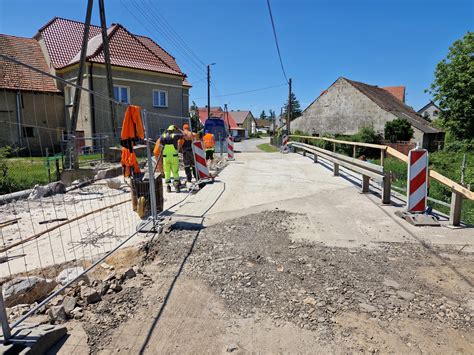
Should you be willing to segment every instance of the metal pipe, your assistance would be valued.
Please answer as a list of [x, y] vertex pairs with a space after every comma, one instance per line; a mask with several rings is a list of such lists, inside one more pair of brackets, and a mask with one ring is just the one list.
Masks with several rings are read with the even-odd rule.
[[3, 294], [2, 287], [0, 284], [0, 320], [2, 327], [3, 335], [6, 343], [7, 342], [8, 342], [11, 337], [11, 330], [8, 321], [5, 305], [3, 298]]
[[147, 121], [147, 110], [143, 108], [143, 120], [145, 131], [146, 146], [147, 154], [148, 167], [149, 179], [150, 201], [151, 205], [151, 213], [154, 223], [158, 222], [157, 221], [157, 215], [156, 196], [155, 187], [154, 170], [153, 166], [152, 153], [150, 145], [150, 138], [149, 125]]

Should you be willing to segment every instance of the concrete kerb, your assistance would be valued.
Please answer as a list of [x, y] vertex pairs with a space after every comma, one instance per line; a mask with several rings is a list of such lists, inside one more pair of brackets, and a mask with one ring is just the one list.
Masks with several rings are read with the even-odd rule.
[[33, 354], [44, 354], [56, 343], [67, 334], [67, 328], [64, 326], [25, 324], [15, 329], [10, 339], [6, 341], [4, 337], [0, 335], [0, 353], [5, 354], [10, 353]]

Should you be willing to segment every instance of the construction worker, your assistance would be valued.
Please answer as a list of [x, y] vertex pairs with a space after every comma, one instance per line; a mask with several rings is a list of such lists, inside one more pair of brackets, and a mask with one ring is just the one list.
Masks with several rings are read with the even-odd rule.
[[203, 133], [205, 133], [203, 137], [204, 149], [206, 153], [206, 160], [210, 160], [212, 163], [213, 159], [213, 158], [215, 143], [214, 135], [208, 131], [207, 130]]
[[194, 140], [194, 135], [189, 129], [189, 124], [183, 124], [183, 138], [181, 142], [181, 148], [183, 155], [183, 162], [187, 180], [187, 182], [191, 183], [193, 174], [197, 182], [196, 170], [194, 164], [194, 158], [192, 144]]
[[162, 154], [163, 158], [163, 166], [165, 177], [165, 182], [167, 186], [167, 192], [171, 192], [171, 172], [173, 176], [173, 183], [177, 192], [180, 192], [179, 164], [179, 158], [178, 154], [179, 146], [179, 140], [183, 138], [183, 134], [179, 132], [179, 128], [174, 125], [170, 125], [165, 133], [163, 133], [159, 140]]

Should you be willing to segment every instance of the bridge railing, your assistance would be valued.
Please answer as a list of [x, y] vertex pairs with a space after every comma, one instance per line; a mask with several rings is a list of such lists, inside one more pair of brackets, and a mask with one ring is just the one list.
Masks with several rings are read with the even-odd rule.
[[[323, 154], [332, 158], [333, 160], [327, 159], [334, 163], [334, 159], [342, 161], [347, 165], [347, 156], [336, 153], [336, 145], [339, 144], [353, 147], [352, 153], [353, 157], [355, 161], [357, 148], [367, 148], [379, 150], [380, 154], [380, 165], [382, 168], [384, 177], [390, 176], [391, 172], [387, 171], [384, 167], [385, 161], [385, 157], [389, 155], [405, 163], [408, 163], [408, 156], [386, 145], [347, 141], [330, 138], [298, 135], [290, 135], [290, 142], [293, 146], [296, 143], [305, 145], [300, 148], [307, 151], [314, 150], [323, 156]], [[436, 181], [451, 191], [451, 199], [449, 204], [450, 208], [449, 219], [450, 224], [457, 226], [461, 224], [462, 205], [463, 199], [474, 201], [474, 193], [465, 187], [432, 169], [429, 169], [429, 178]], [[332, 143], [332, 153], [330, 150], [316, 147], [310, 144], [311, 141], [316, 141], [325, 142], [325, 148]], [[441, 205], [446, 206], [445, 202], [430, 198], [430, 200]], [[367, 178], [359, 171], [363, 176], [363, 180]], [[356, 171], [353, 168], [348, 169]], [[388, 186], [387, 182], [384, 186]]]

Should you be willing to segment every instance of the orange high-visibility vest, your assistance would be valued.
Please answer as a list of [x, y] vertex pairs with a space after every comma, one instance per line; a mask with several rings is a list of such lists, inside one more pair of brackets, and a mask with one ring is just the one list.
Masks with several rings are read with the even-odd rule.
[[130, 152], [128, 148], [123, 147], [122, 150], [121, 159], [121, 163], [123, 168], [124, 174], [125, 177], [129, 177], [131, 174], [133, 168], [133, 172], [137, 174], [141, 172], [138, 164], [136, 156], [134, 152]]
[[121, 145], [128, 148], [131, 152], [134, 143], [139, 139], [143, 139], [144, 135], [143, 124], [141, 119], [140, 110], [140, 106], [129, 105], [125, 113], [122, 125], [121, 136]]
[[215, 140], [213, 134], [209, 133], [208, 133], [203, 136], [204, 149], [213, 149], [215, 145]]

